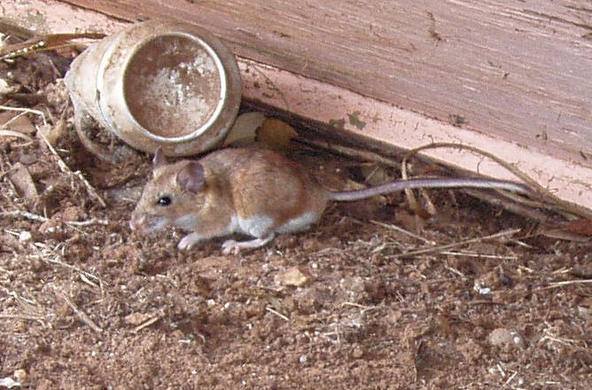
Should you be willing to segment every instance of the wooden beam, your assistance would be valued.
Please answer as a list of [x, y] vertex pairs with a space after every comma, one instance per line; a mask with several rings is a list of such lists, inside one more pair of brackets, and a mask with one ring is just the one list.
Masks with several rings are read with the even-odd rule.
[[592, 167], [592, 54], [592, 8], [587, 0], [563, 0], [548, 2], [533, 0], [436, 0], [419, 2], [415, 0], [371, 0], [361, 1], [321, 0], [296, 1], [286, 0], [215, 0], [195, 2], [183, 0], [66, 0], [66, 2], [128, 20], [163, 17], [183, 20], [203, 26], [223, 38], [238, 55], [350, 90], [446, 122], [463, 121], [463, 127]]

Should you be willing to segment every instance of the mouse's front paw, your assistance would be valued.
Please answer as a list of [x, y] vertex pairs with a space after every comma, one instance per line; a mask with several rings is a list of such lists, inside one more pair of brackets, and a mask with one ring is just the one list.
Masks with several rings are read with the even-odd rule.
[[199, 235], [196, 233], [191, 233], [182, 238], [180, 242], [179, 242], [177, 246], [179, 250], [187, 250], [191, 249], [191, 247], [201, 239]]
[[226, 240], [222, 245], [222, 253], [225, 255], [233, 254], [235, 255], [239, 254], [241, 247], [240, 243], [234, 240]]

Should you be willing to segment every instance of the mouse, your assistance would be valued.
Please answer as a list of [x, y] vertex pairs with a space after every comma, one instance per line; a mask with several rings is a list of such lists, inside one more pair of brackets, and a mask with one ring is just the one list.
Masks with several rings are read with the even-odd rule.
[[174, 227], [189, 232], [178, 242], [178, 250], [188, 250], [199, 242], [236, 233], [252, 237], [245, 241], [227, 240], [222, 243], [222, 254], [238, 254], [242, 249], [258, 248], [268, 244], [278, 234], [297, 232], [307, 230], [320, 219], [330, 201], [356, 201], [382, 194], [417, 188], [482, 188], [506, 190], [528, 195], [534, 193], [526, 186], [516, 182], [482, 178], [417, 178], [394, 181], [381, 185], [353, 191], [333, 192], [323, 187], [315, 178], [296, 162], [277, 152], [261, 148], [227, 148], [212, 152], [198, 160], [185, 159], [170, 163], [161, 149], [157, 149], [152, 161], [153, 167], [152, 178], [144, 187], [141, 197], [132, 213], [129, 225], [132, 231], [147, 234]]

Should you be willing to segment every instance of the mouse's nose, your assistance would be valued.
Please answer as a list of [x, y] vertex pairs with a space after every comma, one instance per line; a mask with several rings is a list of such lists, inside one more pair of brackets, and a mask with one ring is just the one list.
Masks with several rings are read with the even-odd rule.
[[129, 224], [130, 229], [133, 231], [137, 231], [142, 229], [142, 227], [145, 223], [146, 219], [145, 215], [141, 215], [139, 216], [135, 214], [132, 214]]

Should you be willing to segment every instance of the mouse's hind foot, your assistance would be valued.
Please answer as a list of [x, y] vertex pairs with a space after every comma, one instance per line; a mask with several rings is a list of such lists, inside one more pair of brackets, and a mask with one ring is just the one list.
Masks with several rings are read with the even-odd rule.
[[222, 253], [225, 255], [233, 254], [236, 255], [243, 249], [252, 249], [261, 247], [265, 245], [271, 241], [275, 236], [274, 232], [262, 238], [257, 238], [252, 240], [244, 241], [226, 240], [222, 245]]

